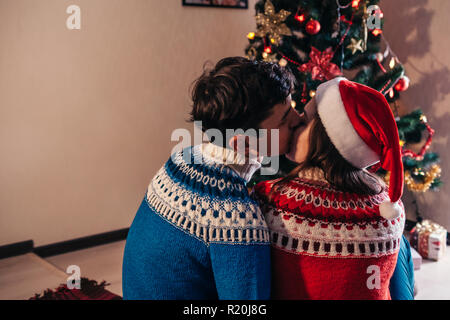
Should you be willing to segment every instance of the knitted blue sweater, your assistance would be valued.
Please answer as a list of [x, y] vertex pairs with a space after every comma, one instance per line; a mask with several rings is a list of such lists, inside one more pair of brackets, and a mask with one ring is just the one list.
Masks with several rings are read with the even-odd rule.
[[[261, 164], [256, 160], [244, 165], [241, 157], [230, 150], [217, 147], [212, 144], [205, 144], [187, 148], [173, 155], [157, 173], [150, 183], [128, 233], [123, 260], [123, 299], [270, 299], [270, 245], [268, 229], [258, 205], [248, 194], [246, 183]], [[226, 165], [231, 159], [234, 164]]]

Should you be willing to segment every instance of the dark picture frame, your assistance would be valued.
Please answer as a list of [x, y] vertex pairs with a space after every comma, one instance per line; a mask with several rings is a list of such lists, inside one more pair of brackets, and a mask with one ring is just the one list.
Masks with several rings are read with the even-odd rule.
[[[211, 7], [222, 8], [248, 9], [248, 0], [182, 0], [182, 5], [185, 6]], [[232, 4], [232, 2], [234, 2], [237, 4]]]

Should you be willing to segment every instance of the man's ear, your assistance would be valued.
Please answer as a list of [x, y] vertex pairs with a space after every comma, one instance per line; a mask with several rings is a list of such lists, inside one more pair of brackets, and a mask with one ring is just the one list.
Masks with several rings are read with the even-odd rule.
[[241, 154], [245, 154], [246, 157], [257, 157], [258, 155], [258, 142], [256, 137], [251, 137], [246, 135], [238, 134], [234, 136], [228, 141], [228, 143], [230, 148], [236, 152]]
[[[245, 151], [246, 140], [245, 142], [245, 136], [241, 135], [235, 135], [230, 138], [228, 142], [229, 147], [236, 152], [241, 151], [241, 150], [243, 147]], [[242, 140], [243, 138], [244, 140]], [[244, 143], [242, 142], [244, 141]]]

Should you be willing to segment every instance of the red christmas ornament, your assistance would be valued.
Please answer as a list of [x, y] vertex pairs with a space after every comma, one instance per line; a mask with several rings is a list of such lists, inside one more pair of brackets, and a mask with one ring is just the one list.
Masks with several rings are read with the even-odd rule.
[[313, 46], [310, 53], [310, 61], [302, 65], [298, 69], [302, 72], [310, 72], [313, 80], [319, 80], [321, 81], [326, 80], [330, 80], [342, 74], [340, 68], [335, 64], [330, 62], [333, 57], [334, 53], [331, 47], [327, 48], [325, 51], [321, 52]]
[[398, 80], [394, 87], [395, 89], [396, 90], [400, 92], [402, 91], [406, 91], [409, 87], [410, 79], [406, 76], [404, 76]]
[[321, 25], [320, 25], [319, 21], [312, 19], [306, 25], [305, 29], [308, 34], [313, 35], [317, 34], [320, 30], [321, 29]]

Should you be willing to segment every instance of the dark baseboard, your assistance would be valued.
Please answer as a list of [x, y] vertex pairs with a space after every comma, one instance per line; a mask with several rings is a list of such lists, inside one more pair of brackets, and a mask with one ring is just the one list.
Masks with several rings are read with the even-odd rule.
[[125, 228], [123, 229], [117, 230], [85, 237], [75, 239], [52, 244], [38, 247], [34, 248], [33, 251], [34, 253], [43, 258], [51, 256], [92, 247], [113, 242], [118, 241], [125, 240], [127, 236], [129, 228]]
[[2, 246], [0, 246], [0, 259], [11, 257], [24, 254], [30, 252], [32, 252], [34, 245], [33, 241], [31, 240], [27, 240], [29, 241], [25, 241], [11, 244]]

